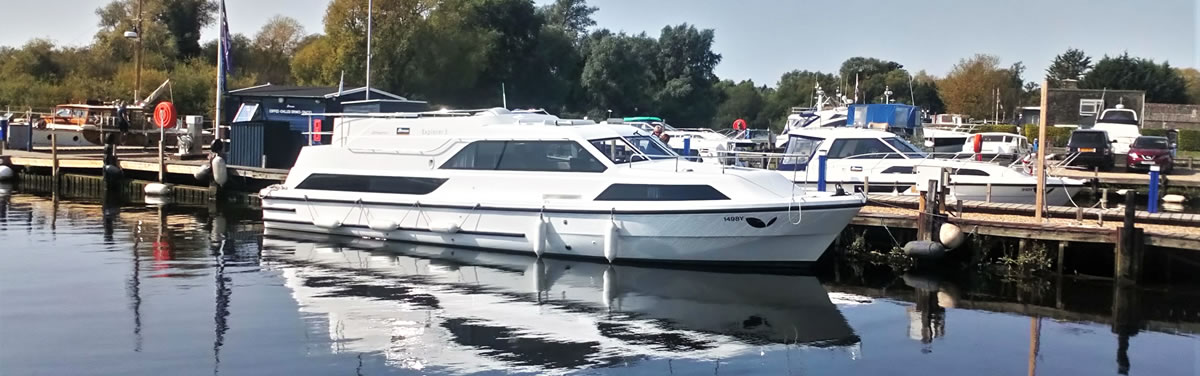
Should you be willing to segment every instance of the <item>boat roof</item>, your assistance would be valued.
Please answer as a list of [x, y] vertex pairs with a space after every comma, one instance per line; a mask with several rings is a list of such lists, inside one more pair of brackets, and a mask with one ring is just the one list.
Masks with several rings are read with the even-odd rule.
[[621, 120], [629, 122], [663, 122], [663, 119], [656, 117], [640, 116], [642, 117], [626, 117]]
[[789, 136], [794, 135], [799, 136], [821, 138], [845, 138], [856, 139], [897, 137], [895, 133], [877, 130], [856, 128], [834, 127], [825, 127], [823, 128], [806, 128], [796, 129], [789, 132]]
[[991, 136], [1012, 136], [1022, 138], [1026, 138], [1026, 137], [1015, 133], [1003, 132], [979, 132], [975, 134], [977, 134]]
[[585, 139], [589, 140], [646, 135], [650, 135], [639, 128], [622, 124], [598, 124], [591, 120], [577, 119], [563, 119], [543, 112], [523, 111], [513, 111], [497, 108], [470, 114], [451, 111], [439, 111], [420, 113], [354, 114], [341, 114], [337, 120], [345, 131], [335, 134], [335, 138], [359, 139], [364, 138], [412, 139], [417, 137], [508, 140], [517, 139]]

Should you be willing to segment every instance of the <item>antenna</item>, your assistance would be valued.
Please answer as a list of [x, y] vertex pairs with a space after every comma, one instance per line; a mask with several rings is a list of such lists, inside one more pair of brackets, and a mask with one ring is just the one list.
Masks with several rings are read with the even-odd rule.
[[365, 99], [370, 100], [371, 84], [371, 61], [372, 53], [371, 49], [372, 31], [372, 22], [373, 2], [372, 0], [368, 0], [368, 12], [367, 35], [367, 49], [366, 70]]

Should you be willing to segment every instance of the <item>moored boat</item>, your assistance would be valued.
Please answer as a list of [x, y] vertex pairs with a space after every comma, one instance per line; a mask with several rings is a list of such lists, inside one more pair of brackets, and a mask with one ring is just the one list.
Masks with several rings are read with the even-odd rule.
[[467, 116], [451, 113], [394, 114], [387, 118], [370, 116], [338, 118], [332, 144], [304, 148], [285, 183], [262, 190], [265, 226], [272, 228], [500, 250], [538, 255], [569, 256], [624, 261], [769, 264], [814, 262], [866, 202], [863, 195], [805, 194], [776, 172], [686, 161], [642, 130], [624, 125], [599, 124], [586, 120], [564, 120], [550, 115], [494, 109]]

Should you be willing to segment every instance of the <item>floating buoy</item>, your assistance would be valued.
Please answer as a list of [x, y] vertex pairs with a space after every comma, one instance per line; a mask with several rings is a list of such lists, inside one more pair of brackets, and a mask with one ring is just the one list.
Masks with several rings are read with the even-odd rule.
[[939, 230], [939, 240], [946, 249], [947, 250], [951, 250], [956, 248], [962, 244], [964, 240], [964, 236], [960, 227], [954, 224], [944, 223]]
[[932, 241], [910, 241], [902, 248], [906, 255], [922, 258], [941, 258], [945, 253], [945, 249], [942, 244]]
[[546, 221], [539, 215], [530, 231], [528, 240], [531, 241], [532, 249], [536, 256], [540, 258], [544, 252], [546, 240], [545, 239]]
[[342, 221], [335, 219], [327, 219], [325, 220], [314, 220], [313, 223], [315, 226], [327, 229], [334, 229], [342, 226]]
[[213, 176], [213, 180], [220, 186], [224, 186], [228, 180], [228, 176], [226, 163], [222, 157], [218, 155], [213, 158], [210, 164], [211, 172]]
[[606, 227], [607, 227], [603, 235], [604, 256], [611, 264], [615, 260], [617, 256], [619, 236], [619, 229], [614, 221], [610, 221]]
[[1162, 201], [1166, 203], [1179, 204], [1186, 202], [1186, 197], [1182, 195], [1176, 194], [1170, 194], [1163, 196]]
[[170, 194], [171, 190], [171, 186], [166, 184], [160, 183], [149, 183], [144, 188], [144, 193], [149, 196], [162, 196]]
[[6, 181], [10, 180], [15, 176], [15, 172], [12, 167], [5, 165], [0, 165], [0, 181]]
[[456, 233], [461, 229], [458, 223], [454, 222], [446, 221], [435, 222], [430, 224], [430, 230], [435, 232], [451, 234]]
[[1161, 206], [1163, 210], [1169, 212], [1182, 212], [1186, 210], [1186, 208], [1183, 204], [1177, 203], [1165, 203]]
[[1129, 191], [1128, 189], [1121, 189], [1116, 191], [1117, 194], [1122, 196], [1126, 195]]
[[0, 197], [9, 196], [13, 191], [13, 186], [9, 184], [5, 183], [0, 183]]
[[399, 224], [395, 222], [384, 220], [378, 220], [376, 221], [370, 221], [368, 227], [373, 230], [383, 232], [390, 232], [395, 230], [399, 228]]

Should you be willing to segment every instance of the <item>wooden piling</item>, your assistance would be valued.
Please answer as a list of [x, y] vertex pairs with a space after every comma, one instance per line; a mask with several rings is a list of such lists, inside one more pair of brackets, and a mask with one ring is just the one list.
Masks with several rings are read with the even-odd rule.
[[986, 191], [985, 202], [989, 202], [988, 203], [992, 202], [992, 185], [990, 182], [986, 184]]
[[57, 147], [57, 133], [55, 130], [51, 130], [51, 143], [52, 165], [52, 174], [56, 179], [59, 175], [59, 161]]
[[1057, 274], [1061, 276], [1063, 273], [1064, 268], [1065, 250], [1069, 243], [1070, 242], [1060, 241], [1058, 244], [1057, 256], [1057, 260], [1056, 264]]
[[1114, 279], [1124, 283], [1136, 283], [1140, 277], [1144, 246], [1144, 233], [1143, 229], [1135, 227], [1136, 209], [1136, 199], [1133, 191], [1126, 195], [1126, 203], [1124, 224], [1117, 232], [1116, 248], [1114, 252]]

